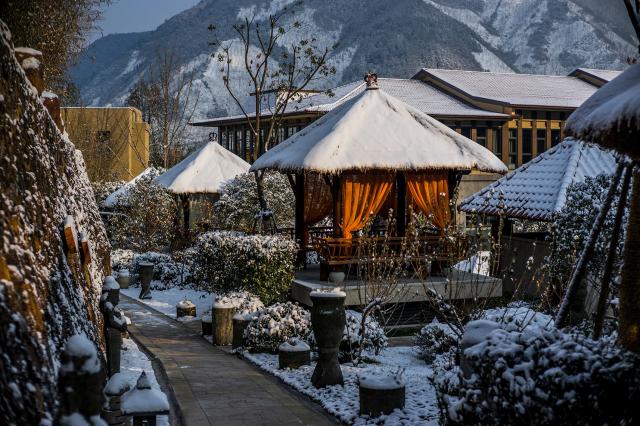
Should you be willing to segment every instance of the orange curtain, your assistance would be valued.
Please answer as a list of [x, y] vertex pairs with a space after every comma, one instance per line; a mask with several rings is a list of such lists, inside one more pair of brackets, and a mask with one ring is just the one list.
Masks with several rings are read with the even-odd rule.
[[314, 173], [305, 174], [305, 191], [304, 220], [306, 225], [310, 226], [320, 221], [329, 215], [333, 207], [332, 202], [331, 188], [327, 184], [321, 175]]
[[392, 175], [375, 175], [355, 174], [343, 176], [341, 186], [341, 213], [342, 222], [341, 226], [342, 232], [344, 238], [351, 238], [353, 232], [364, 227], [369, 216], [377, 214], [390, 192], [393, 184], [394, 179]]
[[450, 212], [449, 205], [448, 171], [434, 171], [429, 173], [411, 174], [407, 176], [407, 186], [412, 203], [422, 212], [426, 215], [430, 217], [434, 225], [438, 228], [442, 230], [448, 225]]

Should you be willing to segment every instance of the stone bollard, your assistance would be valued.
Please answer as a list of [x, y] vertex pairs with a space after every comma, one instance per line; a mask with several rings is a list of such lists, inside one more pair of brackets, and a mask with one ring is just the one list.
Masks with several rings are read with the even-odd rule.
[[152, 426], [156, 425], [156, 417], [159, 415], [169, 414], [169, 404], [166, 395], [157, 389], [152, 389], [145, 372], [143, 371], [137, 381], [135, 388], [127, 392], [123, 395], [121, 408], [123, 414], [132, 415], [132, 426]]
[[104, 306], [105, 336], [107, 351], [107, 370], [109, 377], [120, 372], [120, 367], [122, 344], [122, 332], [127, 330], [127, 325], [126, 320], [119, 309], [116, 307], [112, 306], [110, 302], [106, 302]]
[[385, 376], [359, 377], [359, 384], [360, 415], [367, 415], [373, 418], [383, 415], [388, 415], [396, 409], [402, 410], [405, 405], [405, 395], [406, 389], [405, 384], [401, 378], [397, 376], [387, 375]]
[[45, 88], [42, 60], [42, 52], [28, 47], [16, 47], [14, 51], [16, 58], [20, 64], [30, 82], [36, 90], [39, 96], [41, 95]]
[[471, 321], [465, 326], [463, 335], [460, 344], [461, 357], [460, 358], [460, 365], [464, 378], [469, 379], [473, 373], [473, 363], [465, 354], [466, 349], [479, 343], [485, 340], [488, 335], [494, 330], [499, 328], [499, 324], [493, 321], [485, 320], [474, 320], [476, 321]]
[[225, 304], [214, 301], [212, 308], [212, 320], [213, 344], [220, 346], [231, 345], [233, 340], [233, 325], [232, 318], [237, 308], [236, 305]]
[[64, 415], [61, 423], [70, 423], [74, 417], [82, 416], [87, 420], [94, 416], [99, 416], [104, 402], [103, 385], [105, 378], [105, 373], [103, 369], [94, 343], [82, 334], [75, 334], [68, 340], [61, 355], [61, 364], [59, 375], [62, 402], [61, 411]]
[[125, 268], [126, 269], [121, 269], [118, 273], [117, 277], [117, 281], [120, 286], [121, 289], [127, 289], [129, 288], [130, 278], [130, 274], [129, 270]]
[[201, 321], [202, 331], [202, 335], [205, 336], [212, 335], [212, 318], [211, 314], [206, 314], [202, 316]]
[[233, 329], [232, 348], [236, 349], [244, 346], [244, 333], [247, 327], [253, 318], [252, 314], [242, 314], [238, 313], [233, 316], [232, 321], [233, 325]]
[[179, 318], [188, 316], [192, 317], [196, 317], [196, 306], [189, 300], [185, 299], [177, 303], [176, 308], [176, 317]]
[[312, 326], [318, 349], [318, 360], [311, 379], [312, 384], [318, 389], [329, 385], [344, 384], [343, 377], [338, 358], [339, 346], [343, 336], [346, 319], [344, 304], [346, 293], [337, 290], [332, 291], [314, 291], [310, 293], [310, 298], [313, 304], [311, 315]]
[[304, 342], [295, 338], [293, 338], [283, 343], [279, 347], [279, 368], [282, 369], [286, 368], [295, 369], [299, 368], [301, 366], [310, 364], [310, 347]]
[[104, 389], [104, 393], [107, 399], [107, 403], [103, 407], [101, 417], [111, 426], [124, 426], [129, 424], [130, 420], [128, 416], [122, 414], [121, 407], [121, 399], [124, 393], [130, 389], [130, 385], [126, 377], [121, 373], [116, 373], [108, 380]]
[[105, 294], [107, 295], [105, 299], [110, 302], [114, 306], [119, 305], [119, 297], [120, 287], [118, 283], [113, 276], [108, 276], [104, 278], [104, 282], [102, 288], [103, 297]]
[[139, 270], [139, 274], [141, 286], [141, 291], [139, 295], [139, 299], [151, 299], [152, 297], [150, 291], [150, 284], [153, 278], [154, 268], [154, 264], [149, 262], [138, 262]]

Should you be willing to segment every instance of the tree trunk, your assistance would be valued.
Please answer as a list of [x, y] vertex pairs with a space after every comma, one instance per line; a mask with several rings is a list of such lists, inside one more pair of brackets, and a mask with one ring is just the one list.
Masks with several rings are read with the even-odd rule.
[[640, 167], [635, 167], [633, 175], [633, 187], [630, 202], [629, 220], [627, 227], [623, 258], [625, 263], [622, 268], [621, 281], [619, 292], [620, 305], [619, 328], [619, 339], [622, 346], [636, 353], [640, 353]]

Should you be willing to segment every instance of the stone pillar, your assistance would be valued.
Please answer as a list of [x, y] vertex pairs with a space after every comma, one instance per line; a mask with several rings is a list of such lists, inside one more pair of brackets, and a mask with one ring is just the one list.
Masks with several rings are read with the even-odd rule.
[[107, 370], [109, 377], [120, 372], [120, 367], [122, 343], [122, 332], [126, 332], [127, 328], [126, 321], [121, 312], [118, 308], [113, 306], [108, 301], [104, 307], [105, 336], [107, 351]]
[[153, 278], [154, 268], [154, 264], [149, 262], [139, 262], [139, 274], [141, 287], [141, 291], [139, 295], [139, 299], [151, 299], [152, 297], [150, 291], [150, 284]]
[[117, 373], [108, 380], [104, 390], [104, 393], [107, 399], [107, 403], [104, 405], [101, 416], [110, 426], [128, 426], [130, 423], [130, 418], [122, 413], [121, 408], [121, 399], [124, 393], [130, 389], [130, 386], [125, 377], [122, 373]]
[[228, 306], [214, 303], [212, 311], [213, 344], [220, 346], [231, 345], [233, 340], [233, 325], [232, 318], [236, 309], [234, 306]]
[[120, 287], [118, 283], [113, 276], [106, 276], [104, 280], [102, 288], [103, 299], [110, 302], [114, 306], [119, 305], [119, 297]]
[[313, 304], [311, 315], [312, 326], [318, 349], [318, 361], [311, 379], [312, 383], [317, 389], [329, 385], [344, 384], [343, 377], [340, 367], [338, 358], [339, 346], [343, 336], [346, 319], [344, 304], [346, 293], [337, 291], [329, 292], [314, 291], [310, 293], [310, 298]]
[[238, 313], [233, 316], [232, 321], [233, 325], [232, 348], [236, 349], [244, 346], [244, 333], [247, 327], [251, 321], [253, 317], [250, 315], [243, 315]]

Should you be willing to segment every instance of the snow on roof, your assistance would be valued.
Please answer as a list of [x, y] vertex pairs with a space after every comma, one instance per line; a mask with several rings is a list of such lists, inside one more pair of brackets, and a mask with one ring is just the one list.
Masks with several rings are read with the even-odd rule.
[[622, 73], [622, 71], [587, 68], [579, 67], [569, 74], [571, 76], [575, 76], [581, 73], [591, 76], [602, 81], [607, 82], [612, 80]]
[[282, 171], [298, 171], [303, 170], [334, 174], [349, 170], [386, 169], [397, 170], [453, 169], [468, 170], [475, 169], [492, 172], [506, 172], [506, 166], [487, 149], [452, 130], [438, 121], [379, 89], [363, 91], [335, 108], [325, 115], [264, 154], [253, 164], [251, 171], [263, 169], [274, 169]]
[[[422, 112], [429, 115], [456, 117], [485, 117], [489, 119], [504, 119], [510, 117], [505, 114], [476, 108], [442, 91], [419, 80], [409, 79], [379, 78], [378, 83], [386, 92]], [[298, 102], [290, 102], [287, 106], [285, 113], [324, 113], [330, 111], [345, 102], [364, 91], [366, 86], [365, 81], [359, 80], [333, 88], [331, 94], [324, 92], [304, 97]], [[221, 122], [245, 118], [243, 114], [225, 117], [198, 121], [193, 121], [193, 125], [212, 125]], [[264, 111], [263, 114], [270, 115], [270, 111]]]
[[566, 108], [577, 108], [598, 89], [594, 86], [576, 77], [564, 76], [485, 72], [475, 71], [432, 69], [422, 69], [423, 72], [453, 88], [458, 90], [477, 100], [484, 100], [516, 106], [532, 106]]
[[552, 220], [555, 213], [561, 210], [566, 202], [566, 190], [572, 183], [581, 182], [587, 177], [593, 177], [603, 174], [613, 174], [616, 162], [613, 155], [597, 147], [568, 137], [560, 144], [543, 153], [497, 181], [462, 201], [459, 209], [468, 213], [481, 213], [491, 215], [503, 214], [508, 217], [536, 220]]
[[103, 201], [102, 206], [105, 207], [112, 208], [118, 205], [125, 205], [127, 196], [130, 189], [142, 178], [149, 176], [157, 175], [158, 171], [155, 167], [149, 167], [117, 190], [112, 193]]
[[640, 65], [632, 65], [616, 78], [603, 86], [579, 108], [571, 114], [566, 124], [565, 132], [581, 139], [599, 144], [608, 148], [616, 148], [619, 152], [640, 158], [640, 143], [638, 139], [640, 132]]
[[249, 170], [249, 164], [239, 157], [224, 148], [215, 142], [210, 142], [190, 155], [163, 174], [154, 179], [154, 183], [164, 187], [174, 193], [219, 193], [222, 184], [240, 174], [245, 173]]

